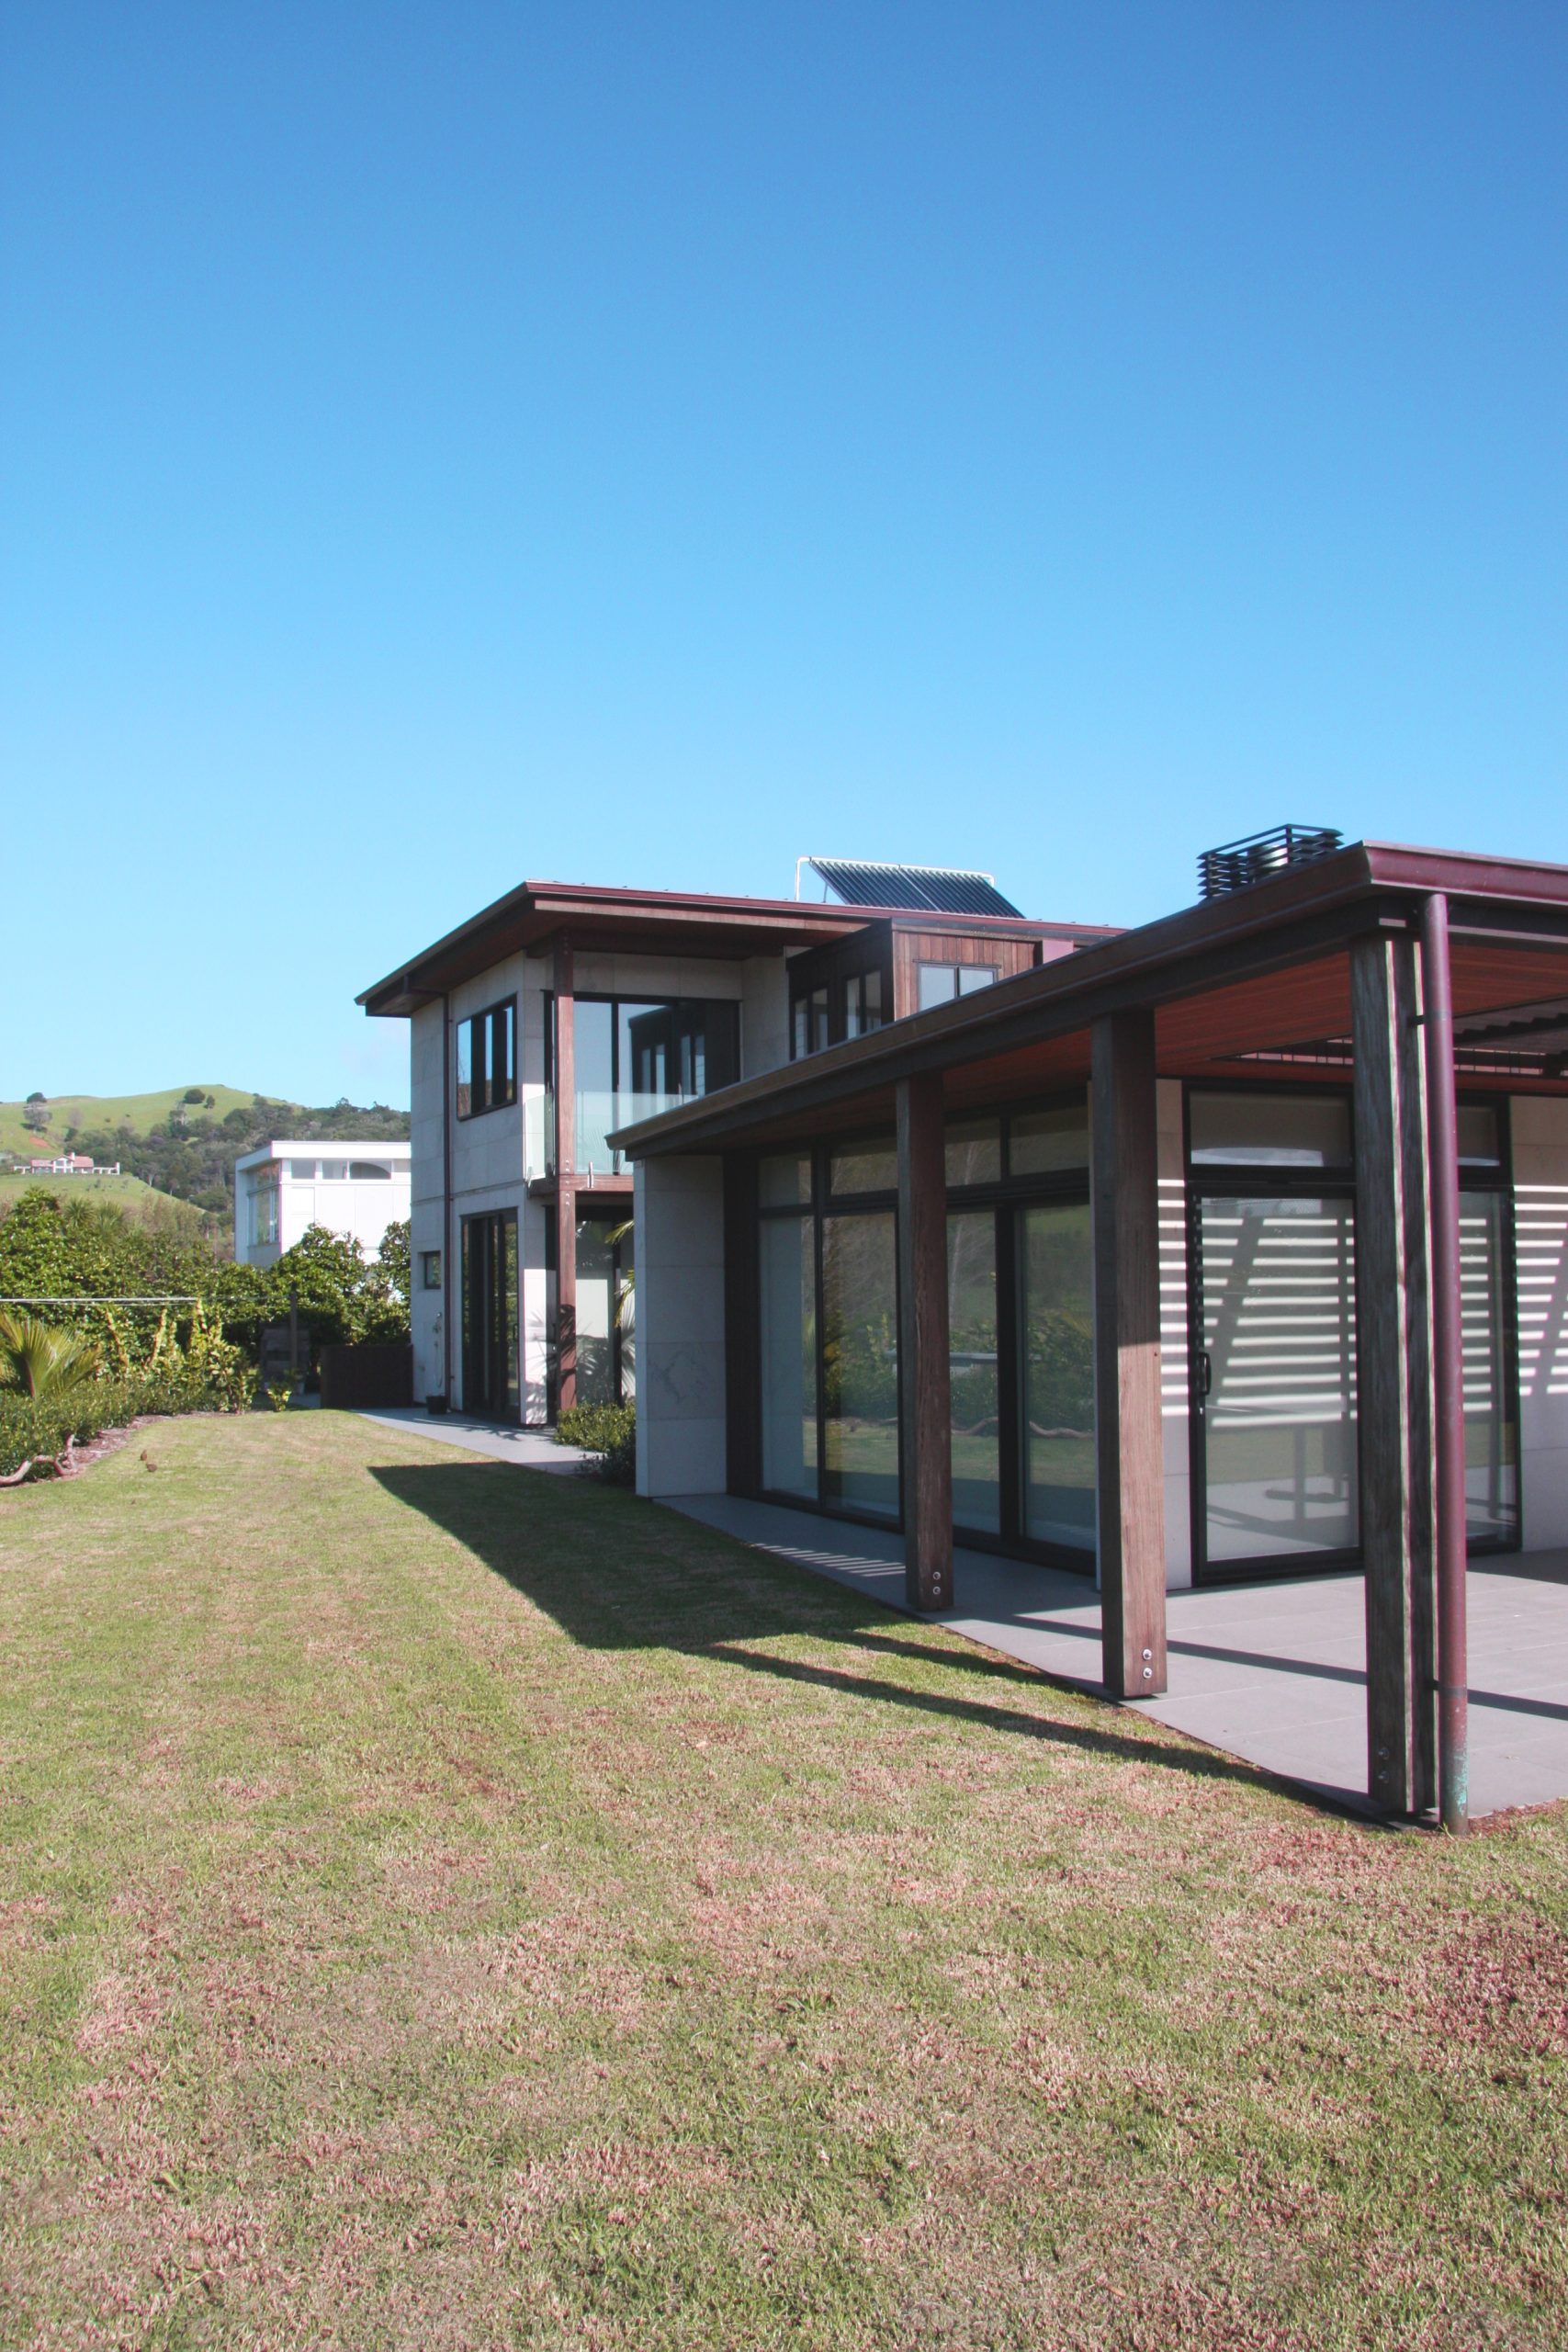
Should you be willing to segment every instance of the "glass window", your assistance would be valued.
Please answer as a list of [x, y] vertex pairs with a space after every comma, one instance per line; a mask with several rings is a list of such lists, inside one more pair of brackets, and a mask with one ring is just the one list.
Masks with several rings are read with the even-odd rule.
[[817, 1499], [818, 1457], [815, 1288], [812, 1260], [814, 1226], [808, 1217], [765, 1218], [760, 1231], [762, 1480], [765, 1489]]
[[948, 1124], [945, 1133], [946, 1183], [950, 1189], [998, 1181], [1002, 1171], [1000, 1119], [992, 1118]]
[[811, 1197], [811, 1161], [806, 1153], [765, 1156], [759, 1163], [759, 1200], [763, 1207], [785, 1207], [807, 1204]]
[[1194, 1089], [1189, 1098], [1190, 1156], [1193, 1165], [1256, 1166], [1265, 1168], [1348, 1169], [1351, 1162], [1349, 1097], [1306, 1093], [1220, 1092]]
[[1497, 1114], [1494, 1106], [1461, 1103], [1457, 1110], [1458, 1157], [1461, 1167], [1477, 1170], [1500, 1169], [1502, 1158]]
[[1096, 1477], [1090, 1215], [1088, 1204], [1032, 1204], [1019, 1211], [1018, 1246], [1023, 1501], [1023, 1531], [1031, 1539], [1092, 1555], [1096, 1547]]
[[956, 994], [956, 967], [951, 964], [921, 962], [918, 967], [918, 1009], [922, 1012], [953, 1000]]
[[390, 1181], [391, 1170], [385, 1164], [358, 1160], [349, 1163], [349, 1177], [355, 1181]]
[[792, 1010], [792, 1058], [801, 1058], [826, 1048], [831, 1040], [829, 989], [825, 984], [807, 993], [795, 998]]
[[515, 1000], [509, 999], [457, 1023], [457, 1052], [456, 1106], [458, 1118], [471, 1117], [512, 1103], [516, 1100]]
[[1495, 1192], [1464, 1191], [1460, 1201], [1463, 1390], [1468, 1541], [1472, 1544], [1494, 1545], [1517, 1542], [1519, 1523], [1518, 1443], [1503, 1270], [1506, 1251], [1503, 1195]]
[[871, 1139], [833, 1149], [830, 1158], [829, 1189], [835, 1195], [895, 1191], [897, 1185], [897, 1147], [891, 1137]]
[[291, 1159], [288, 1164], [288, 1173], [291, 1180], [298, 1182], [314, 1182], [316, 1177], [317, 1162], [313, 1159]]
[[422, 1280], [423, 1287], [427, 1290], [439, 1290], [442, 1286], [443, 1272], [442, 1266], [442, 1252], [438, 1250], [422, 1251], [421, 1256]]
[[899, 1509], [898, 1401], [895, 1219], [890, 1211], [874, 1214], [824, 1216], [821, 1222], [822, 1245], [824, 1499], [894, 1519]]
[[995, 984], [1000, 976], [998, 968], [990, 966], [964, 964], [957, 967], [957, 989], [960, 996], [973, 993]]
[[1013, 1177], [1081, 1170], [1088, 1166], [1090, 1152], [1088, 1103], [1077, 1103], [1035, 1112], [1014, 1114], [1009, 1122], [1009, 1170]]
[[952, 1504], [954, 1525], [997, 1534], [1001, 1530], [996, 1239], [996, 1212], [988, 1209], [950, 1216], [947, 1222]]
[[252, 1238], [254, 1245], [266, 1247], [276, 1246], [278, 1239], [278, 1195], [276, 1183], [268, 1178], [254, 1183], [251, 1193], [252, 1212]]
[[874, 1032], [884, 1024], [883, 974], [879, 968], [850, 976], [843, 984], [844, 1037], [850, 1039]]
[[341, 1182], [346, 1179], [348, 1163], [343, 1160], [325, 1160], [320, 1163], [323, 1181], [333, 1182]]

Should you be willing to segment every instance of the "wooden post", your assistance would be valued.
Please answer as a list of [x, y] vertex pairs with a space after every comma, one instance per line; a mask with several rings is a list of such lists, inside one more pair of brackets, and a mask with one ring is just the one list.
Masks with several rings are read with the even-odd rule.
[[1094, 1283], [1097, 1508], [1104, 1680], [1111, 1697], [1157, 1696], [1167, 1690], [1164, 1450], [1160, 1382], [1156, 1110], [1154, 1015], [1141, 1009], [1101, 1015], [1093, 1024], [1091, 1183]]
[[574, 972], [573, 953], [570, 941], [561, 941], [555, 949], [555, 1080], [557, 1260], [556, 1369], [558, 1414], [575, 1406], [577, 1372], [576, 1289]]
[[1391, 1814], [1418, 1813], [1435, 1801], [1433, 1430], [1428, 1214], [1418, 973], [1414, 943], [1405, 937], [1378, 934], [1353, 942], [1350, 949], [1357, 1204], [1356, 1277], [1360, 1533], [1365, 1572], [1367, 1670], [1368, 1790], [1375, 1804]]
[[902, 1496], [906, 1555], [906, 1594], [910, 1608], [925, 1611], [948, 1609], [953, 1600], [953, 1544], [945, 1163], [942, 1079], [936, 1074], [901, 1080], [897, 1088], [898, 1204], [898, 1327]]
[[1449, 910], [1447, 897], [1435, 893], [1423, 905], [1421, 933], [1431, 1207], [1434, 1376], [1437, 1661], [1439, 1801], [1443, 1827], [1456, 1837], [1469, 1833], [1469, 1791], [1467, 1581], [1468, 1552], [1463, 1369], [1461, 1220]]

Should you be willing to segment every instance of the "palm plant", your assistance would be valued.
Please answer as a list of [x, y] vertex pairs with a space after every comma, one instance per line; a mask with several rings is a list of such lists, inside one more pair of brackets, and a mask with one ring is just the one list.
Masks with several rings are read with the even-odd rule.
[[45, 1404], [60, 1403], [98, 1374], [101, 1360], [99, 1348], [84, 1337], [48, 1325], [31, 1314], [0, 1310], [0, 1386], [21, 1387], [33, 1401]]

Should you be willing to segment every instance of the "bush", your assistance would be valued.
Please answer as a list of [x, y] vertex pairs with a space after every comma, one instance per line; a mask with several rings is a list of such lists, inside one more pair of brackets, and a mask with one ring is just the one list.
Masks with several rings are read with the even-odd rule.
[[585, 1474], [612, 1484], [629, 1487], [636, 1483], [636, 1407], [629, 1403], [621, 1405], [585, 1405], [568, 1408], [558, 1416], [555, 1434], [557, 1443], [580, 1447], [592, 1457], [583, 1466]]

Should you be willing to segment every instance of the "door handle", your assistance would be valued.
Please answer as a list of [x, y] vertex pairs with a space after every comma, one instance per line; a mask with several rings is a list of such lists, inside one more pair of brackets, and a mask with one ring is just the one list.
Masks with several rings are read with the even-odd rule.
[[1201, 1401], [1207, 1399], [1212, 1393], [1213, 1378], [1212, 1356], [1208, 1351], [1200, 1351], [1198, 1354], [1198, 1395]]

